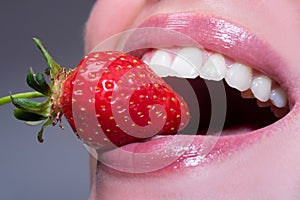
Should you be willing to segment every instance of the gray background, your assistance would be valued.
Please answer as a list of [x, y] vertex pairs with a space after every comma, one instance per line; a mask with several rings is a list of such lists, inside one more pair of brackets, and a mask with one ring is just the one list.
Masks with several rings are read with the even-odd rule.
[[[77, 200], [89, 199], [89, 175], [88, 152], [72, 132], [66, 121], [64, 121], [65, 130], [61, 131], [58, 127], [46, 129], [44, 144], [37, 143], [36, 134], [38, 127], [29, 127], [15, 120], [12, 115], [13, 106], [7, 105], [0, 108], [0, 200], [33, 200], [37, 199], [50, 200], [64, 200], [68, 199]], [[46, 63], [32, 40], [33, 36], [39, 37], [55, 59], [62, 65], [73, 67], [77, 65], [83, 55], [83, 32], [84, 24], [92, 7], [93, 0], [33, 0], [5, 1], [0, 2], [0, 65], [1, 69], [0, 76], [0, 96], [8, 95], [10, 90], [13, 93], [30, 90], [25, 84], [25, 77], [29, 67], [33, 67], [36, 72], [44, 70]]]

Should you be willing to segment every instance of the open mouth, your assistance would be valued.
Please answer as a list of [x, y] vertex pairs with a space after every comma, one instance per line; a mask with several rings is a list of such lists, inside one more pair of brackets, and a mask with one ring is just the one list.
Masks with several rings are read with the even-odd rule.
[[[282, 62], [270, 47], [248, 31], [224, 20], [212, 17], [199, 16], [193, 13], [175, 13], [150, 17], [140, 27], [146, 30], [139, 30], [130, 37], [125, 45], [125, 50], [140, 58], [146, 63], [178, 93], [185, 99], [190, 109], [191, 120], [187, 127], [174, 136], [156, 136], [144, 142], [130, 144], [101, 154], [98, 159], [107, 166], [122, 171], [138, 173], [150, 172], [165, 169], [170, 170], [207, 164], [215, 160], [219, 160], [252, 145], [276, 127], [274, 123], [285, 116], [290, 110], [289, 93], [284, 85], [283, 71], [280, 67]], [[211, 97], [211, 91], [208, 85], [216, 85], [223, 85], [224, 93], [219, 94], [225, 99], [225, 111], [220, 111], [220, 115], [224, 115], [224, 121], [211, 126], [211, 117], [214, 106]], [[162, 29], [174, 31], [179, 34], [168, 33], [164, 35]], [[193, 89], [193, 93], [186, 91], [186, 83]], [[189, 37], [192, 42], [181, 38], [182, 34]]]
[[[197, 135], [204, 135], [214, 133], [210, 131], [221, 131], [216, 127], [210, 127], [212, 102], [210, 92], [208, 88], [208, 82], [220, 82], [216, 84], [224, 84], [226, 98], [226, 114], [224, 124], [222, 127], [222, 135], [246, 133], [270, 125], [287, 114], [289, 110], [287, 94], [279, 84], [269, 76], [241, 63], [235, 61], [221, 54], [193, 47], [178, 47], [176, 48], [152, 49], [143, 54], [142, 59], [145, 62], [177, 92], [186, 100], [191, 113], [191, 119], [190, 124], [182, 131], [182, 134], [190, 133], [189, 129], [197, 128]], [[194, 94], [186, 90], [186, 81], [193, 88]], [[200, 122], [198, 116], [200, 111]]]

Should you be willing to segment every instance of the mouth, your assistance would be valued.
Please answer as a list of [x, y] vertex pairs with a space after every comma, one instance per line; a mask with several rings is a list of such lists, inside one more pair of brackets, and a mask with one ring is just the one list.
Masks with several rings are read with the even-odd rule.
[[[190, 125], [184, 129], [191, 130], [194, 126], [198, 126], [197, 135], [204, 135], [210, 134], [208, 128], [211, 121], [211, 109], [215, 106], [212, 99], [212, 89], [206, 87], [215, 84], [224, 85], [226, 104], [226, 115], [222, 131], [222, 135], [229, 134], [235, 134], [236, 130], [247, 132], [256, 130], [272, 124], [287, 114], [289, 110], [287, 93], [277, 82], [267, 75], [232, 59], [218, 53], [195, 47], [172, 47], [174, 48], [157, 49], [153, 49], [144, 54], [141, 59], [146, 63], [176, 91], [186, 100], [191, 112], [191, 120]], [[187, 84], [191, 86], [192, 91], [187, 91]], [[200, 113], [200, 123], [199, 120], [199, 111]], [[218, 129], [210, 127], [214, 130]]]
[[[292, 108], [293, 102], [284, 72], [284, 62], [269, 45], [259, 39], [249, 31], [230, 22], [214, 17], [202, 16], [192, 13], [176, 13], [153, 16], [146, 20], [128, 40], [125, 46], [125, 50], [138, 57], [146, 63], [178, 93], [186, 100], [191, 112], [191, 121], [187, 127], [175, 135], [169, 136], [156, 136], [144, 142], [130, 144], [120, 148], [101, 153], [98, 158], [105, 166], [120, 171], [134, 173], [144, 173], [162, 171], [166, 172], [214, 163], [214, 161], [222, 162], [231, 156], [253, 146], [263, 139], [271, 137], [273, 131], [279, 128]], [[211, 97], [216, 89], [219, 93], [215, 94], [216, 98], [222, 96], [219, 100], [225, 100], [220, 105]], [[188, 84], [193, 92], [184, 87]], [[168, 30], [165, 34], [161, 29]], [[224, 91], [219, 91], [215, 88], [220, 88]]]

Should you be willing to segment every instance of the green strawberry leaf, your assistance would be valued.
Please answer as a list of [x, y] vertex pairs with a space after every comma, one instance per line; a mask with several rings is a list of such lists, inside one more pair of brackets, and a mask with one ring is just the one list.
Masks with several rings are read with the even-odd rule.
[[61, 69], [60, 65], [58, 65], [50, 55], [43, 45], [42, 46], [42, 42], [39, 39], [35, 38], [33, 38], [33, 39], [37, 46], [41, 51], [48, 64], [48, 65], [50, 68], [50, 75], [51, 77], [55, 77], [55, 75], [61, 71]]
[[54, 120], [47, 120], [42, 126], [39, 132], [38, 133], [38, 137], [37, 137], [39, 142], [42, 143], [43, 143], [44, 139], [43, 138], [43, 133], [46, 128], [51, 125], [52, 125], [53, 121]]
[[37, 126], [43, 123], [45, 120], [41, 120], [39, 121], [26, 121], [25, 124], [29, 126]]
[[35, 74], [32, 69], [31, 67], [28, 72], [26, 80], [28, 85], [35, 90], [47, 96], [49, 96], [51, 93], [51, 89], [47, 82], [46, 81], [43, 74], [39, 73], [37, 73]]
[[48, 104], [49, 105], [47, 101], [43, 102], [38, 102], [32, 101], [28, 99], [24, 98], [13, 98], [11, 95], [11, 101], [14, 105], [16, 107], [24, 110], [28, 112], [39, 114], [47, 113], [48, 109], [47, 111]]
[[24, 121], [39, 121], [47, 119], [48, 118], [42, 115], [26, 111], [20, 108], [16, 108], [13, 113], [16, 119]]
[[48, 66], [45, 70], [45, 74], [49, 76], [50, 76], [50, 72], [51, 68], [49, 67]]

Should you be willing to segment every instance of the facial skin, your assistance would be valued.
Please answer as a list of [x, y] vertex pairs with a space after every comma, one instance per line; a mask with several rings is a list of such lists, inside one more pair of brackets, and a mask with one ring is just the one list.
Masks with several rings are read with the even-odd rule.
[[[299, 110], [300, 84], [300, 54], [300, 1], [290, 0], [246, 0], [242, 1], [238, 0], [137, 0], [98, 0], [95, 5], [87, 22], [85, 36], [85, 44], [87, 53], [104, 40], [113, 35], [137, 26], [151, 16], [164, 13], [176, 13], [189, 12], [209, 16], [217, 16], [245, 27], [270, 46], [284, 61], [285, 72], [280, 83], [289, 92], [291, 111], [285, 118], [278, 121], [277, 125], [268, 129], [268, 137], [260, 140], [256, 145], [234, 154], [220, 162], [207, 166], [198, 166], [183, 170], [179, 170], [171, 173], [159, 174], [152, 173], [136, 174], [117, 172], [108, 169], [99, 163], [97, 169], [95, 159], [91, 161], [91, 173], [95, 180], [90, 199], [112, 200], [125, 199], [158, 199], [260, 199], [284, 199], [295, 200], [300, 198], [300, 114]], [[266, 73], [273, 70], [267, 68]]]

